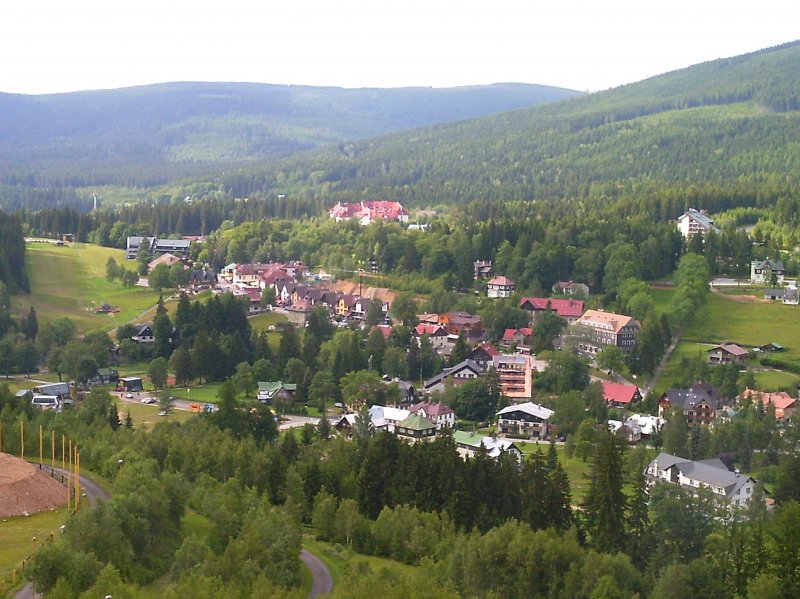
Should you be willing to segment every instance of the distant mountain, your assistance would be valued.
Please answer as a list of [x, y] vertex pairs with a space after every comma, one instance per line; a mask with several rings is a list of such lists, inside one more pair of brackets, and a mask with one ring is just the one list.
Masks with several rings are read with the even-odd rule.
[[239, 83], [173, 83], [121, 89], [33, 96], [0, 93], [0, 176], [16, 184], [39, 178], [44, 186], [53, 183], [48, 172], [72, 185], [110, 182], [124, 170], [124, 178], [145, 185], [150, 172], [157, 182], [184, 171], [180, 166], [215, 163], [262, 161], [326, 145], [369, 138], [396, 131], [492, 114], [580, 95], [576, 91], [539, 85], [506, 84], [440, 89], [427, 88], [355, 89]]
[[302, 190], [305, 197], [324, 196], [330, 199], [391, 198], [419, 205], [498, 199], [600, 198], [625, 194], [642, 196], [668, 194], [685, 202], [723, 197], [747, 203], [800, 190], [800, 41], [742, 56], [708, 62], [621, 87], [522, 110], [400, 133], [286, 159], [276, 164], [226, 175], [223, 186], [236, 196]]

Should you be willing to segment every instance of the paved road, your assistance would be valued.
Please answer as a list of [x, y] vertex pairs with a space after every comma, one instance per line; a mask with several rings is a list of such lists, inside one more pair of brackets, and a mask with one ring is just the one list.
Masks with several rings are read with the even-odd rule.
[[331, 593], [333, 589], [333, 584], [330, 572], [320, 559], [305, 549], [301, 550], [300, 558], [310, 570], [313, 579], [312, 586], [307, 599], [315, 599], [324, 595]]

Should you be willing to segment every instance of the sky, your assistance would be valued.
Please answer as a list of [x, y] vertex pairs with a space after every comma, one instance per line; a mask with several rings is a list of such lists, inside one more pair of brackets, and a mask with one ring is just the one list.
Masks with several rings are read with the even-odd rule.
[[636, 0], [402, 0], [193, 0], [3, 0], [0, 4], [0, 92], [34, 94], [114, 88], [173, 81], [232, 81], [353, 87], [452, 86], [510, 82], [536, 83], [587, 91], [607, 89], [708, 60], [745, 53], [799, 39], [800, 5], [796, 0], [678, 0], [655, 2]]

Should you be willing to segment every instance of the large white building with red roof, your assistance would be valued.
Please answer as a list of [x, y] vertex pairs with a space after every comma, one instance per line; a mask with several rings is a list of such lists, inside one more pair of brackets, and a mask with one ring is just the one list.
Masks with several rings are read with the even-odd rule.
[[409, 218], [409, 213], [399, 202], [393, 201], [364, 201], [356, 203], [338, 203], [330, 209], [329, 216], [339, 222], [343, 220], [358, 219], [361, 225], [367, 225], [377, 220], [382, 220], [402, 222], [407, 222]]
[[581, 317], [570, 325], [567, 336], [573, 338], [575, 349], [581, 354], [594, 358], [605, 346], [617, 346], [626, 354], [632, 353], [641, 327], [638, 321], [630, 316], [596, 310], [587, 310]]
[[489, 298], [506, 298], [511, 297], [516, 287], [514, 282], [510, 279], [504, 276], [496, 276], [487, 282], [487, 294]]

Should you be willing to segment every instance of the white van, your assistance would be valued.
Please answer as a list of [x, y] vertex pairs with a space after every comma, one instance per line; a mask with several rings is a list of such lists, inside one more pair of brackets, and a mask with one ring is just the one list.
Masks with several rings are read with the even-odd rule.
[[31, 402], [33, 407], [46, 410], [60, 411], [61, 405], [58, 396], [52, 395], [42, 395], [38, 394], [33, 396]]

